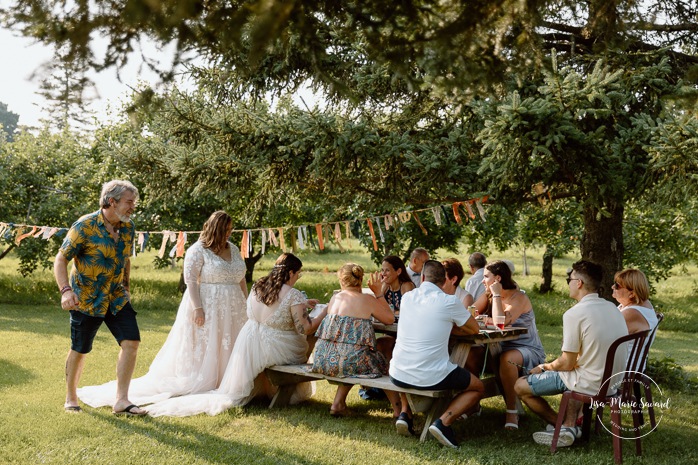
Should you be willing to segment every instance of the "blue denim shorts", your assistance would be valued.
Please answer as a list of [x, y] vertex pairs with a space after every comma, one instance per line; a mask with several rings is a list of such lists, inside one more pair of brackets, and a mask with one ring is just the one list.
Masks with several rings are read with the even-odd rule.
[[559, 372], [553, 371], [546, 371], [539, 374], [533, 374], [526, 377], [533, 394], [539, 396], [543, 396], [560, 394], [568, 390], [569, 390], [560, 377]]

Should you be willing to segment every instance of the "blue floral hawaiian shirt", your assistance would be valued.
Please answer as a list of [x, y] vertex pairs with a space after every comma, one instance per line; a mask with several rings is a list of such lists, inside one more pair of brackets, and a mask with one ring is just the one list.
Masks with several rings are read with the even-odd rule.
[[96, 212], [81, 217], [70, 228], [60, 250], [67, 261], [74, 260], [74, 265], [70, 274], [70, 284], [79, 300], [78, 310], [89, 315], [103, 318], [109, 310], [114, 315], [123, 308], [129, 300], [123, 285], [124, 271], [129, 259], [135, 238], [135, 227], [133, 222], [121, 223], [118, 232], [118, 241], [112, 238], [106, 227], [101, 209]]

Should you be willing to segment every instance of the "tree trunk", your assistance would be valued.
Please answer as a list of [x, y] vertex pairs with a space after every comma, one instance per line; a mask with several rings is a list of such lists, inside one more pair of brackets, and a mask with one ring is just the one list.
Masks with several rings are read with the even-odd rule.
[[245, 279], [247, 283], [253, 282], [253, 276], [254, 268], [257, 263], [262, 257], [261, 249], [256, 255], [252, 255], [248, 258], [245, 259], [246, 269]]
[[592, 0], [588, 2], [589, 10], [589, 14], [587, 23], [583, 30], [583, 34], [585, 38], [593, 40], [595, 53], [602, 53], [607, 49], [612, 47], [618, 39], [619, 18], [618, 13], [618, 8], [619, 0]]
[[543, 294], [550, 292], [552, 289], [552, 278], [553, 262], [554, 254], [552, 249], [547, 245], [543, 256], [542, 273], [542, 281], [539, 290], [540, 293]]
[[184, 279], [183, 270], [182, 271], [180, 274], [180, 278], [178, 286], [178, 289], [182, 294], [186, 291], [187, 287], [187, 286]]
[[527, 260], [526, 248], [524, 246], [523, 248], [523, 268], [522, 275], [524, 276], [528, 276], [529, 274], [529, 270]]
[[593, 207], [584, 207], [584, 231], [581, 243], [581, 251], [582, 259], [597, 263], [603, 267], [604, 274], [599, 295], [610, 300], [612, 299], [612, 286], [615, 273], [622, 268], [624, 248], [623, 241], [623, 220], [624, 206], [620, 204], [609, 205], [607, 209], [610, 216], [602, 216], [598, 209]]
[[10, 243], [9, 247], [1, 253], [0, 254], [0, 259], [3, 259], [14, 247], [15, 249], [15, 243], [13, 242], [11, 243]]

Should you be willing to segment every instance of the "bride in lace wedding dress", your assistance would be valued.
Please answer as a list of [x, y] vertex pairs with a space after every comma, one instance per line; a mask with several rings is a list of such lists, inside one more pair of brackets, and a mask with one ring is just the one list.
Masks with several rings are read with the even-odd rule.
[[[184, 263], [184, 277], [187, 287], [180, 304], [175, 321], [165, 343], [153, 361], [147, 374], [130, 382], [129, 397], [135, 404], [146, 404], [160, 401], [176, 396], [209, 391], [218, 387], [222, 379], [239, 332], [247, 319], [245, 309], [247, 290], [245, 279], [246, 266], [236, 246], [227, 241], [232, 229], [232, 218], [222, 210], [213, 213], [205, 223], [199, 240], [187, 250]], [[78, 396], [85, 403], [94, 407], [113, 405], [116, 392], [116, 380], [99, 386], [89, 386], [78, 389]]]
[[[279, 257], [270, 273], [256, 282], [247, 301], [247, 315], [249, 319], [239, 334], [224, 376], [218, 389], [210, 392], [173, 398], [150, 405], [146, 409], [151, 416], [188, 416], [203, 413], [215, 415], [235, 406], [243, 406], [259, 394], [271, 397], [276, 390], [267, 380], [263, 370], [267, 367], [282, 364], [306, 363], [308, 347], [305, 335], [313, 334], [326, 314], [326, 309], [312, 320], [306, 313], [306, 308], [317, 304], [316, 299], [306, 300], [302, 293], [293, 287], [301, 275], [302, 262], [292, 254], [286, 253]], [[311, 383], [301, 383], [291, 399], [292, 404], [308, 398], [313, 394]]]

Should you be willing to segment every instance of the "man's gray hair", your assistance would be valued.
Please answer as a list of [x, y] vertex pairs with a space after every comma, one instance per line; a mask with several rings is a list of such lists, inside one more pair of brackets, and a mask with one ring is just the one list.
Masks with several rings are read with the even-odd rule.
[[479, 269], [484, 268], [487, 262], [485, 255], [479, 252], [473, 252], [469, 257], [468, 263], [472, 268]]
[[106, 208], [110, 207], [110, 200], [113, 199], [117, 202], [120, 200], [124, 192], [128, 191], [134, 194], [137, 201], [139, 198], [139, 194], [138, 190], [131, 182], [123, 180], [112, 180], [105, 183], [102, 187], [100, 198], [100, 203], [101, 207]]
[[429, 255], [428, 251], [424, 248], [418, 247], [413, 250], [410, 256], [410, 260], [412, 260], [420, 256], [425, 257], [423, 258], [428, 259]]

